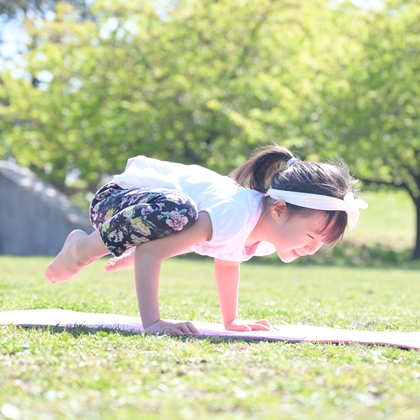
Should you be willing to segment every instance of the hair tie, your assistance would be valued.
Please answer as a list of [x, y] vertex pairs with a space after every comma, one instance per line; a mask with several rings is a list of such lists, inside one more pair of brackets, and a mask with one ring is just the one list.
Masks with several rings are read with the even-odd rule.
[[292, 157], [294, 158], [289, 159], [287, 162], [287, 167], [289, 168], [300, 159], [296, 158]]

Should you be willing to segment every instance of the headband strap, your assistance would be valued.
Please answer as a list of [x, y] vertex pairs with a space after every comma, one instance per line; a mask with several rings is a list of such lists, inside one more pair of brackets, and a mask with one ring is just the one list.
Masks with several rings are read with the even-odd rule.
[[355, 199], [354, 195], [351, 191], [345, 195], [343, 199], [322, 195], [290, 191], [280, 190], [270, 188], [267, 192], [266, 195], [278, 200], [282, 200], [288, 203], [299, 206], [319, 210], [332, 211], [345, 211], [348, 216], [349, 227], [352, 229], [356, 226], [357, 221], [360, 215], [360, 209], [365, 209], [369, 206], [366, 202], [360, 199]]

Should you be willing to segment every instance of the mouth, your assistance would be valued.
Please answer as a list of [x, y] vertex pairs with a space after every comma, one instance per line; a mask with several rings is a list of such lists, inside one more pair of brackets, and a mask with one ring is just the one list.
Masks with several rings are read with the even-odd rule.
[[299, 258], [300, 257], [304, 256], [306, 254], [302, 254], [297, 251], [294, 249], [292, 249], [292, 251], [295, 257]]
[[301, 254], [297, 252], [297, 251], [293, 249], [292, 252], [293, 253], [295, 257], [299, 258], [301, 255]]

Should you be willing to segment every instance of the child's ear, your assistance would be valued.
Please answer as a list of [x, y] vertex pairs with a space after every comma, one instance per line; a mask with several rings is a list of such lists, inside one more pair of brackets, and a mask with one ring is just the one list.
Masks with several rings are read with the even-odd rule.
[[286, 213], [287, 208], [286, 203], [282, 200], [278, 200], [276, 201], [275, 201], [271, 208], [271, 215], [274, 220], [278, 219], [283, 215]]

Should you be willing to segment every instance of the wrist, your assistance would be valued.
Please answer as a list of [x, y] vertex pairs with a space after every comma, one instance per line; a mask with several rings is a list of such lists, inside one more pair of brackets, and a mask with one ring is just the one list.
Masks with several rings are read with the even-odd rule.
[[234, 317], [228, 321], [223, 323], [225, 324], [224, 325], [225, 327], [231, 324], [237, 319], [239, 318], [236, 316]]
[[160, 321], [161, 321], [160, 317], [159, 319], [153, 322], [146, 327], [144, 325], [144, 329], [145, 329], [149, 328], [154, 325]]

